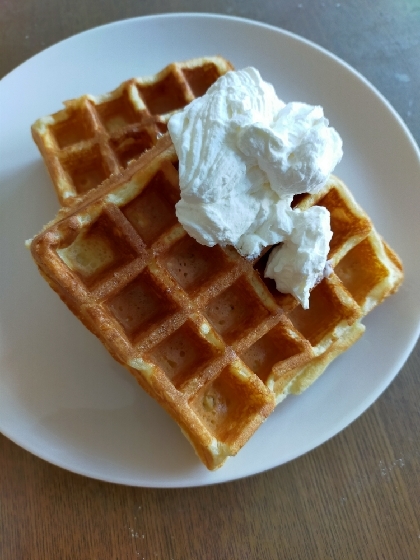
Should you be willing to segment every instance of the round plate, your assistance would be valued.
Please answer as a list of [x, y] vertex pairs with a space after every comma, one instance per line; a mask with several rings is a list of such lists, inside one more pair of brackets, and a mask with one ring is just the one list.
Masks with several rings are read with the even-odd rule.
[[[402, 120], [376, 90], [345, 63], [311, 43], [279, 29], [251, 21], [227, 17], [191, 14], [175, 14], [126, 20], [91, 30], [55, 45], [24, 63], [0, 82], [0, 429], [6, 436], [33, 453], [63, 468], [99, 479], [136, 486], [177, 487], [210, 484], [240, 478], [280, 465], [318, 446], [357, 418], [382, 392], [398, 372], [417, 340], [420, 320], [420, 261], [417, 257], [420, 225], [417, 214], [420, 206], [420, 159], [418, 150]], [[401, 255], [405, 265], [406, 280], [398, 293], [372, 312], [365, 320], [367, 331], [360, 341], [345, 354], [339, 357], [313, 386], [300, 396], [287, 398], [237, 455], [216, 472], [208, 472], [199, 462], [186, 439], [165, 412], [139, 388], [133, 378], [109, 356], [98, 340], [83, 327], [42, 279], [23, 243], [55, 216], [58, 206], [47, 172], [30, 135], [30, 125], [39, 117], [60, 110], [62, 101], [87, 93], [100, 94], [111, 90], [130, 77], [153, 74], [171, 62], [213, 54], [225, 55], [236, 67], [255, 66], [285, 101], [297, 100], [324, 106], [326, 116], [343, 137], [345, 155], [336, 172], [343, 178], [389, 244]]]

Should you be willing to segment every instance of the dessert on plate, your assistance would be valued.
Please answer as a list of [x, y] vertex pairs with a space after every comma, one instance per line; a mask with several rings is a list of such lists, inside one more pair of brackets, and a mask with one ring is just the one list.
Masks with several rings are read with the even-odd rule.
[[[398, 288], [403, 278], [402, 264], [393, 250], [384, 242], [342, 181], [324, 169], [322, 178], [309, 167], [293, 169], [285, 193], [271, 192], [267, 183], [281, 181], [265, 164], [273, 158], [255, 155], [268, 137], [270, 146], [285, 131], [280, 125], [260, 127], [255, 135], [239, 134], [241, 150], [253, 143], [249, 160], [231, 142], [232, 130], [227, 128], [218, 139], [222, 153], [209, 156], [220, 164], [207, 166], [219, 173], [229, 155], [230, 184], [223, 179], [217, 197], [207, 198], [213, 176], [203, 172], [205, 162], [189, 165], [176, 136], [185, 116], [192, 123], [190, 107], [208, 107], [206, 98], [176, 114], [170, 134], [155, 135], [152, 147], [130, 162], [115, 169], [107, 179], [81, 196], [78, 190], [62, 190], [61, 199], [71, 203], [30, 242], [31, 252], [42, 276], [83, 324], [102, 341], [113, 357], [128, 369], [141, 386], [173, 417], [192, 444], [198, 456], [209, 470], [219, 468], [229, 456], [235, 455], [278, 404], [290, 393], [298, 394], [312, 384], [332, 360], [352, 345], [364, 332], [363, 317]], [[277, 105], [267, 90], [273, 112], [298, 124], [298, 129], [306, 139], [306, 123], [314, 121], [326, 143], [321, 151], [331, 153], [329, 141], [338, 141], [318, 113], [303, 107]], [[304, 221], [300, 242], [308, 244], [308, 227], [313, 234], [313, 249], [299, 254], [299, 247], [292, 247], [292, 267], [297, 258], [304, 258], [305, 273], [291, 269], [281, 250], [293, 241], [294, 219]], [[239, 221], [223, 198], [233, 182], [256, 210], [252, 220]], [[219, 73], [226, 76], [210, 88], [209, 96], [233, 79], [253, 80], [259, 89], [266, 89], [254, 72], [224, 74], [231, 66], [218, 60]], [[270, 274], [270, 262], [300, 281], [286, 293], [278, 290], [280, 272]], [[245, 96], [229, 112], [238, 130], [250, 132], [252, 125], [235, 114], [250, 106]], [[328, 216], [328, 233], [314, 226], [313, 216]], [[317, 240], [329, 238], [323, 260], [306, 256], [326, 245]], [[317, 178], [309, 193], [299, 178], [310, 169], [310, 179]], [[57, 121], [41, 125], [51, 129], [44, 138], [56, 131]], [[192, 145], [201, 150], [205, 143], [194, 135]], [[219, 222], [227, 207], [230, 224]], [[267, 211], [259, 227], [255, 227], [263, 210]], [[86, 139], [74, 148], [80, 155]], [[174, 67], [191, 69], [191, 64], [183, 63]], [[186, 154], [192, 154], [182, 133]], [[219, 134], [222, 123], [213, 118]], [[86, 167], [81, 155], [80, 168]], [[220, 96], [214, 105], [220, 108]]]

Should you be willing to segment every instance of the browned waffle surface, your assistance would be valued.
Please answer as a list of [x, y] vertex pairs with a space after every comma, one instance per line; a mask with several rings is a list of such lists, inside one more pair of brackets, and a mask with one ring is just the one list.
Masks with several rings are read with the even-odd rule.
[[299, 392], [312, 383], [332, 360], [357, 340], [363, 330], [360, 320], [373, 306], [398, 287], [403, 275], [391, 250], [385, 247], [368, 219], [339, 180], [332, 178], [322, 195], [311, 201], [306, 196], [299, 201], [300, 205], [325, 204], [332, 214], [333, 238], [330, 257], [336, 270], [312, 290], [309, 310], [303, 310], [292, 297], [279, 294], [261, 272], [266, 255], [254, 262], [247, 261], [231, 248], [205, 247], [189, 237], [176, 219], [174, 206], [179, 197], [177, 157], [167, 134], [121, 174], [106, 181], [71, 208], [64, 210], [31, 243], [32, 254], [42, 274], [67, 305], [104, 344], [115, 358], [129, 369], [141, 386], [161, 404], [178, 423], [207, 467], [214, 470], [239, 450], [280, 401], [290, 392]]
[[36, 121], [32, 127], [32, 135], [44, 159], [60, 202], [64, 206], [71, 206], [79, 196], [96, 187], [112, 174], [121, 172], [129, 162], [154, 145], [161, 134], [166, 131], [166, 124], [171, 114], [180, 109], [197, 97], [203, 95], [211, 84], [233, 67], [222, 57], [195, 58], [185, 62], [170, 64], [156, 75], [128, 80], [111, 92], [100, 96], [87, 95], [65, 102], [65, 109]]
[[309, 309], [304, 310], [292, 295], [278, 293], [273, 280], [263, 278], [263, 272], [270, 252], [266, 252], [254, 264], [273, 298], [284, 311], [294, 327], [310, 345], [314, 357], [300, 368], [292, 370], [290, 374], [271, 378], [268, 386], [275, 392], [276, 402], [280, 402], [290, 393], [299, 393], [313, 383], [333, 360], [358, 340], [365, 330], [361, 321], [366, 314], [397, 290], [403, 279], [403, 268], [399, 258], [377, 233], [369, 217], [357, 203], [345, 184], [335, 176], [331, 176], [324, 188], [315, 195], [296, 196], [295, 207], [304, 210], [316, 204], [326, 207], [330, 212], [333, 235], [328, 256], [333, 272], [329, 277], [322, 280], [311, 292]]

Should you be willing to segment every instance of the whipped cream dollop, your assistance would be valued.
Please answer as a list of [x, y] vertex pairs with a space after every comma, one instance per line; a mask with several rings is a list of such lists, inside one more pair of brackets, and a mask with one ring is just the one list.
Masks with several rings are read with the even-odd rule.
[[309, 290], [324, 276], [331, 232], [328, 211], [324, 209], [292, 210], [291, 204], [294, 194], [315, 192], [321, 188], [342, 156], [342, 141], [337, 132], [329, 125], [321, 107], [295, 102], [286, 104], [278, 98], [272, 85], [263, 81], [257, 69], [247, 68], [243, 70], [229, 72], [217, 80], [203, 97], [198, 98], [170, 118], [168, 128], [179, 159], [179, 175], [181, 198], [176, 207], [177, 217], [189, 234], [204, 245], [233, 245], [244, 257], [255, 258], [266, 246], [282, 244], [272, 250], [265, 274], [275, 279], [279, 291], [295, 294], [304, 307], [308, 306]]
[[276, 247], [270, 252], [265, 271], [265, 276], [275, 280], [277, 289], [283, 293], [293, 293], [306, 310], [309, 306], [310, 289], [324, 277], [329, 275], [332, 270], [327, 260], [329, 245], [332, 235], [330, 227], [330, 215], [325, 207], [314, 206], [303, 212], [297, 209], [294, 213], [294, 228], [291, 234], [280, 247]]

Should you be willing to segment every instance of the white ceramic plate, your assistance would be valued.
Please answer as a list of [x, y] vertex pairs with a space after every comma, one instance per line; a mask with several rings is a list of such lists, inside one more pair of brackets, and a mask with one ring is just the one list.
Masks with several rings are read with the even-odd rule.
[[[54, 464], [99, 479], [138, 486], [177, 487], [209, 484], [240, 478], [280, 465], [318, 446], [357, 418], [382, 392], [398, 372], [418, 338], [420, 311], [420, 261], [417, 257], [420, 225], [419, 153], [406, 127], [390, 106], [360, 75], [329, 53], [296, 36], [259, 23], [221, 16], [175, 14], [127, 20], [88, 31], [55, 45], [24, 63], [0, 81], [0, 430], [18, 444]], [[254, 65], [266, 80], [273, 82], [281, 98], [323, 105], [330, 122], [343, 136], [345, 157], [336, 172], [347, 182], [382, 234], [405, 262], [406, 281], [398, 294], [370, 314], [365, 321], [368, 332], [349, 352], [337, 359], [317, 382], [300, 397], [290, 397], [281, 404], [240, 453], [217, 472], [210, 473], [200, 464], [180, 430], [155, 402], [142, 392], [130, 375], [111, 359], [100, 343], [79, 323], [40, 277], [23, 243], [55, 215], [58, 205], [42, 161], [30, 135], [30, 126], [38, 117], [60, 110], [62, 101], [85, 93], [100, 94], [111, 90], [127, 78], [155, 73], [171, 61], [222, 53], [238, 68]]]

